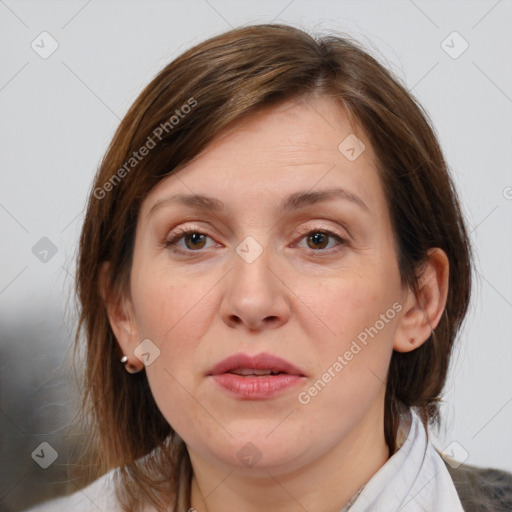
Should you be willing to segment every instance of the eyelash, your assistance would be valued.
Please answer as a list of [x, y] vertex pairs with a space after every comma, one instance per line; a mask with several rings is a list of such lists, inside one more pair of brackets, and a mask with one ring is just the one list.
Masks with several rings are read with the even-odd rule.
[[[189, 235], [194, 234], [203, 235], [210, 238], [207, 234], [202, 232], [201, 230], [192, 227], [188, 228], [179, 228], [172, 233], [170, 238], [165, 241], [164, 245], [175, 253], [184, 254], [189, 254], [202, 252], [202, 249], [195, 250], [185, 250], [177, 248], [177, 242]], [[340, 249], [340, 247], [349, 246], [348, 241], [332, 230], [318, 227], [318, 228], [303, 230], [299, 233], [301, 236], [301, 241], [306, 235], [317, 234], [323, 234], [338, 241], [338, 248], [313, 250], [315, 249], [307, 249], [314, 253], [331, 253]]]

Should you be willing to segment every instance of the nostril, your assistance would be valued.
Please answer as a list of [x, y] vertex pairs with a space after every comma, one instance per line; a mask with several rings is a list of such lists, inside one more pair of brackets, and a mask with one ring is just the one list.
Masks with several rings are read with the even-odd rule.
[[232, 324], [234, 325], [238, 325], [243, 322], [242, 321], [239, 317], [235, 315], [231, 315], [230, 319]]
[[265, 317], [263, 320], [245, 321], [240, 317], [234, 314], [230, 315], [229, 320], [230, 325], [234, 327], [242, 324], [246, 324], [251, 331], [255, 331], [259, 330], [265, 326], [273, 326], [279, 323], [279, 317], [274, 315]]

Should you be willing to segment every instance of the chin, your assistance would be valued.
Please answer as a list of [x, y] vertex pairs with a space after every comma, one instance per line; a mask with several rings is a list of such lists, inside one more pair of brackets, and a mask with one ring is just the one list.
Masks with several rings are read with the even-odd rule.
[[[313, 448], [307, 446], [297, 433], [284, 428], [277, 434], [277, 429], [272, 432], [280, 422], [262, 422], [260, 429], [254, 429], [254, 421], [251, 429], [246, 422], [237, 429], [232, 425], [228, 429], [232, 436], [224, 435], [221, 440], [216, 434], [216, 443], [212, 445], [209, 439], [203, 439], [200, 448], [194, 450], [210, 460], [212, 464], [224, 466], [229, 471], [245, 472], [256, 476], [260, 473], [268, 478], [268, 472], [277, 474], [299, 468], [308, 462], [307, 458]], [[314, 444], [315, 440], [309, 439]], [[193, 442], [188, 446], [194, 446]]]

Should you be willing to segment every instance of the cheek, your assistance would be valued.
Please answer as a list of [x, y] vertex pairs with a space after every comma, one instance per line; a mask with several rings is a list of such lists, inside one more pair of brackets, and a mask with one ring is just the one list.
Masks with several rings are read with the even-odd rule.
[[204, 330], [211, 312], [210, 298], [207, 294], [213, 285], [207, 277], [185, 280], [174, 277], [172, 272], [154, 270], [134, 279], [134, 293], [136, 321], [140, 336], [152, 339], [163, 351], [174, 350], [189, 346], [193, 347], [195, 341]]
[[[312, 339], [319, 339], [322, 344], [339, 348], [343, 348], [344, 343], [348, 343], [360, 334], [365, 332], [365, 328], [375, 324], [379, 320], [380, 316], [390, 309], [397, 295], [391, 289], [386, 280], [377, 275], [368, 272], [363, 276], [351, 272], [339, 277], [334, 277], [320, 285], [312, 287], [309, 281], [301, 288], [297, 285], [293, 291], [302, 299], [295, 304], [302, 310], [298, 314], [298, 319], [302, 324], [302, 329], [309, 334]], [[383, 330], [379, 321], [379, 330]], [[391, 319], [396, 315], [390, 314]], [[390, 322], [385, 322], [387, 327]]]
[[166, 276], [165, 272], [160, 273], [154, 272], [134, 280], [133, 292], [137, 325], [140, 339], [149, 338], [160, 350], [160, 356], [145, 369], [155, 400], [170, 423], [172, 413], [167, 410], [185, 407], [190, 398], [185, 391], [193, 387], [192, 381], [197, 371], [198, 346], [207, 333], [215, 313], [213, 287], [216, 281], [211, 281], [205, 277], [195, 279], [194, 283]]
[[[309, 329], [308, 334], [314, 370], [314, 374], [300, 391], [298, 399], [301, 405], [297, 415], [307, 417], [307, 424], [310, 429], [323, 432], [325, 441], [334, 437], [347, 435], [378, 398], [383, 395], [392, 349], [397, 314], [391, 295], [386, 292], [383, 285], [372, 279], [354, 279], [350, 281], [346, 279], [334, 286], [324, 287], [320, 290], [322, 299], [317, 300], [315, 310], [327, 326], [314, 330], [311, 323], [304, 325], [304, 329]], [[310, 292], [308, 305], [313, 309], [315, 294]]]
[[[372, 273], [369, 266], [364, 273], [352, 272], [315, 288], [304, 289], [299, 292], [304, 298], [301, 312], [297, 317], [303, 319], [302, 328], [310, 341], [310, 346], [315, 374], [313, 380], [314, 388], [307, 388], [305, 400], [313, 399], [324, 405], [328, 403], [337, 404], [341, 407], [352, 406], [366, 402], [384, 385], [392, 351], [396, 324], [401, 306], [396, 300], [398, 294], [395, 286], [396, 276], [387, 274], [375, 267]], [[315, 398], [320, 394], [324, 395], [319, 401]]]
[[159, 409], [169, 424], [181, 434], [189, 429], [192, 424], [199, 431], [206, 428], [204, 411], [196, 405], [192, 397], [195, 393], [199, 341], [207, 334], [212, 306], [208, 297], [205, 297], [207, 290], [184, 286], [178, 287], [179, 293], [172, 287], [164, 287], [160, 281], [158, 288], [140, 309], [139, 322], [144, 332], [144, 336], [154, 341], [160, 349], [160, 356], [149, 366], [145, 369], [153, 397]]

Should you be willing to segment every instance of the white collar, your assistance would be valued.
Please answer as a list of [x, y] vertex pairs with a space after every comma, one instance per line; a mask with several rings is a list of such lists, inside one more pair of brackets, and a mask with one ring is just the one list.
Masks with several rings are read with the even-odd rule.
[[463, 508], [452, 480], [443, 460], [428, 437], [426, 431], [421, 420], [415, 411], [407, 409], [401, 419], [398, 436], [406, 436], [401, 446], [375, 474], [367, 483], [355, 501], [349, 508], [349, 512], [388, 512], [392, 511], [409, 512], [464, 512]]

